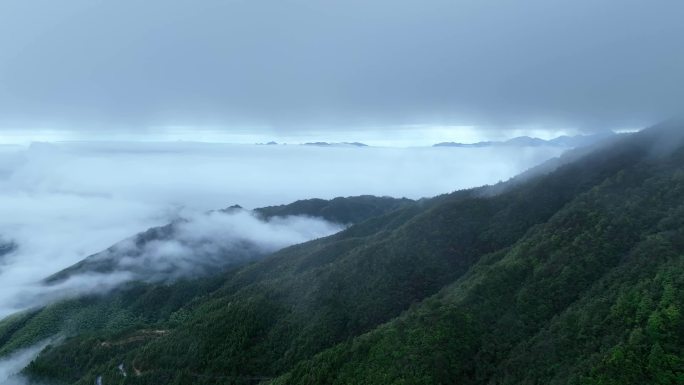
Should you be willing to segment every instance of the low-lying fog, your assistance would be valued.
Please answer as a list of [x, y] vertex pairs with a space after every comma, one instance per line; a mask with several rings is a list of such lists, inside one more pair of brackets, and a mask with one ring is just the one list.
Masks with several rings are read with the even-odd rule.
[[[503, 180], [561, 153], [563, 149], [555, 147], [499, 148], [431, 148], [327, 147], [288, 145], [276, 146], [174, 143], [39, 143], [26, 147], [0, 146], [0, 238], [18, 245], [15, 250], [0, 257], [0, 317], [21, 307], [16, 300], [26, 293], [35, 293], [35, 282], [142, 230], [165, 223], [176, 217], [237, 204], [249, 208], [288, 203], [295, 200], [315, 197], [324, 198], [365, 194], [418, 198]], [[282, 235], [281, 246], [299, 242], [329, 233], [277, 226], [271, 230]]]

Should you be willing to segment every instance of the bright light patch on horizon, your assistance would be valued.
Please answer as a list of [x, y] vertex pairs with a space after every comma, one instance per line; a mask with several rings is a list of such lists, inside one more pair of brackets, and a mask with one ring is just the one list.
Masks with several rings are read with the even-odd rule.
[[229, 129], [222, 128], [173, 126], [149, 128], [137, 130], [127, 129], [114, 130], [86, 129], [75, 130], [61, 129], [0, 129], [0, 145], [26, 145], [36, 142], [185, 142], [249, 144], [275, 142], [282, 144], [299, 144], [313, 142], [339, 143], [344, 142], [360, 142], [371, 146], [388, 147], [424, 147], [443, 142], [473, 143], [483, 141], [502, 141], [521, 136], [528, 136], [548, 140], [559, 136], [581, 134], [575, 129], [552, 129], [541, 127], [515, 127], [507, 129], [489, 129], [475, 126], [425, 125], [405, 125], [407, 126], [361, 128], [340, 130], [330, 129], [284, 132], [271, 128]]

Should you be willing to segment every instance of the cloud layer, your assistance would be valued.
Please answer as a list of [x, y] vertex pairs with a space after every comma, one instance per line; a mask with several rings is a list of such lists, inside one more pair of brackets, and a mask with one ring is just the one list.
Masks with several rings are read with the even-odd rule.
[[247, 250], [263, 253], [334, 232], [340, 228], [314, 219], [292, 218], [262, 222], [245, 212], [205, 216], [200, 213], [237, 204], [249, 208], [288, 203], [298, 199], [368, 194], [418, 198], [506, 179], [563, 151], [555, 147], [461, 149], [447, 148], [379, 148], [227, 145], [180, 143], [76, 143], [48, 144], [42, 143], [23, 149], [18, 147], [0, 150], [0, 236], [7, 241], [14, 241], [18, 248], [0, 259], [0, 315], [24, 307], [36, 299], [50, 300], [58, 296], [98, 287], [105, 290], [131, 278], [132, 269], [123, 269], [105, 278], [89, 274], [47, 289], [35, 285], [42, 279], [147, 228], [164, 224], [183, 216], [191, 221], [180, 226], [174, 239], [155, 242], [138, 251], [143, 257], [136, 260], [121, 258], [121, 263], [150, 263], [152, 272], [189, 271], [195, 257], [204, 256], [207, 263], [223, 256], [222, 251], [242, 245]]
[[619, 128], [647, 125], [681, 110], [684, 93], [684, 52], [681, 48], [683, 2], [675, 1], [609, 0], [581, 0], [561, 2], [538, 0], [492, 2], [435, 0], [380, 1], [338, 0], [321, 2], [308, 0], [220, 1], [161, 0], [137, 1], [70, 0], [57, 2], [49, 0], [4, 0], [0, 6], [0, 125], [71, 129], [130, 128], [171, 125], [220, 127], [248, 131], [264, 126], [280, 132], [330, 127], [378, 127], [411, 124], [447, 124], [497, 127], [515, 125]]

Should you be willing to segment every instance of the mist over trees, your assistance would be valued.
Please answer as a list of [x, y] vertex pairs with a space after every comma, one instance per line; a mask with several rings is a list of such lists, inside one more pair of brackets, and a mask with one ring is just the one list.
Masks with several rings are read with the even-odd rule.
[[[87, 296], [57, 303], [1, 321], [0, 337], [6, 340], [0, 354], [29, 346], [58, 332], [71, 336], [45, 349], [24, 371], [29, 378], [79, 384], [121, 381], [120, 363], [133, 375], [125, 377], [126, 383], [145, 384], [164, 382], [210, 384], [218, 382], [291, 384], [315, 383], [444, 383], [456, 378], [468, 384], [537, 382], [583, 384], [679, 383], [684, 373], [681, 307], [684, 303], [682, 206], [684, 152], [678, 125], [670, 123], [619, 139], [547, 172], [513, 183], [492, 196], [479, 187], [415, 202], [405, 201], [388, 211], [366, 219], [334, 235], [286, 248], [258, 261], [199, 279], [186, 279], [165, 285], [132, 282], [104, 296]], [[306, 200], [289, 208], [323, 210], [331, 203]], [[337, 200], [336, 207], [344, 207], [353, 201]], [[283, 209], [270, 207], [263, 215]]]

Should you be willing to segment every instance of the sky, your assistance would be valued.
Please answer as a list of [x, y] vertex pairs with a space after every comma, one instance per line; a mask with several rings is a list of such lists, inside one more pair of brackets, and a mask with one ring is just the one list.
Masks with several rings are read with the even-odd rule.
[[422, 139], [474, 141], [534, 132], [539, 136], [600, 130], [641, 128], [680, 113], [684, 97], [683, 2], [676, 0], [527, 0], [523, 1], [439, 0], [200, 0], [117, 0], [5, 0], [0, 3], [0, 142], [41, 139], [48, 135], [52, 140], [95, 139], [170, 139], [247, 142], [272, 139], [289, 140], [333, 137], [345, 140], [373, 140], [388, 145], [388, 137], [404, 138], [401, 144]]

